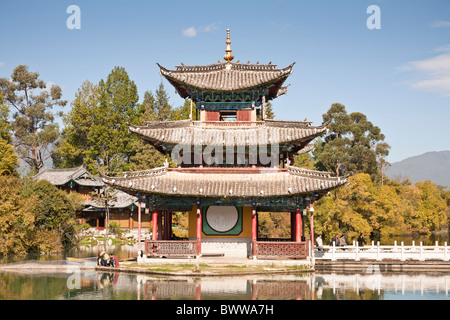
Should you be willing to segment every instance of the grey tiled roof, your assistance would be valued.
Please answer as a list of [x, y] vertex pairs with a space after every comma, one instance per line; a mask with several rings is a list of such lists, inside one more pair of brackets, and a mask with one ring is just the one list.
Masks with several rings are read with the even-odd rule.
[[[101, 178], [93, 176], [82, 166], [76, 168], [54, 169], [45, 168], [43, 171], [34, 176], [34, 179], [39, 180], [46, 180], [56, 186], [62, 186], [70, 182], [71, 180], [80, 185], [87, 186], [99, 187], [103, 188], [104, 184]], [[126, 208], [134, 204], [137, 206], [137, 198], [124, 192], [119, 190], [115, 190], [112, 195], [115, 199], [109, 202], [110, 208]], [[94, 210], [97, 208], [104, 209], [104, 203], [97, 201], [87, 201], [83, 204], [87, 207], [83, 211], [89, 211]]]
[[103, 181], [110, 186], [131, 192], [139, 192], [162, 195], [200, 197], [204, 196], [213, 197], [233, 196], [254, 197], [270, 197], [309, 194], [317, 192], [326, 192], [347, 183], [347, 177], [337, 177], [330, 173], [291, 167], [287, 171], [269, 170], [264, 170], [260, 173], [246, 174], [238, 173], [221, 174], [187, 173], [169, 170], [164, 167], [145, 171], [125, 173], [123, 177], [103, 177]]
[[[124, 192], [119, 190], [115, 190], [111, 196], [115, 198], [113, 201], [109, 201], [108, 205], [110, 209], [111, 208], [126, 208], [132, 205], [133, 203], [137, 208], [138, 202], [138, 198], [134, 196], [128, 194]], [[89, 206], [83, 211], [89, 211], [96, 208], [104, 209], [105, 207], [104, 202], [102, 201], [88, 201], [84, 203], [86, 204], [84, 205]]]
[[103, 186], [103, 182], [97, 177], [93, 177], [83, 166], [75, 168], [55, 169], [44, 168], [44, 170], [34, 176], [34, 179], [39, 180], [46, 180], [56, 186], [61, 186], [66, 184], [70, 182], [71, 180], [78, 184], [82, 186], [86, 186], [99, 187]]
[[176, 87], [182, 98], [189, 96], [185, 90], [180, 90], [179, 84], [207, 91], [236, 91], [249, 89], [273, 83], [269, 90], [269, 94], [268, 98], [272, 99], [286, 92], [287, 87], [281, 87], [284, 82], [291, 73], [295, 62], [286, 68], [278, 69], [276, 65], [268, 64], [246, 64], [231, 62], [223, 62], [215, 64], [200, 66], [177, 66], [175, 70], [170, 70], [159, 65], [161, 73], [170, 83]]
[[204, 145], [217, 143], [236, 146], [243, 145], [265, 145], [289, 143], [304, 145], [319, 136], [321, 136], [327, 132], [327, 124], [316, 126], [311, 126], [311, 122], [271, 120], [267, 120], [261, 125], [233, 126], [233, 123], [226, 123], [228, 126], [218, 126], [194, 125], [195, 123], [188, 120], [181, 120], [182, 121], [147, 122], [145, 126], [139, 126], [129, 125], [130, 131], [153, 144], [154, 143], [193, 145], [200, 142]]

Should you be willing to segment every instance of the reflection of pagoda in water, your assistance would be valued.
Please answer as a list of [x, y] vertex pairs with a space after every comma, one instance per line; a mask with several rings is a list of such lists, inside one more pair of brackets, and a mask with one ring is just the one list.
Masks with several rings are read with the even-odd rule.
[[[292, 166], [292, 159], [295, 154], [311, 151], [311, 141], [327, 132], [327, 125], [313, 126], [307, 121], [285, 121], [265, 119], [266, 102], [284, 94], [288, 88], [283, 84], [292, 72], [293, 64], [281, 69], [272, 64], [255, 64], [235, 62], [231, 50], [230, 35], [228, 31], [225, 60], [212, 65], [196, 66], [178, 66], [172, 71], [159, 65], [161, 73], [175, 88], [182, 98], [189, 98], [195, 105], [200, 121], [185, 120], [181, 121], [147, 122], [145, 126], [130, 126], [130, 131], [152, 145], [163, 154], [170, 155], [177, 164], [176, 168], [165, 167], [136, 172], [127, 172], [121, 177], [104, 177], [105, 183], [138, 197], [152, 210], [152, 220], [153, 238], [147, 242], [151, 249], [148, 255], [197, 255], [210, 252], [223, 252], [227, 255], [248, 257], [307, 257], [308, 245], [304, 231], [306, 208], [310, 208], [310, 224], [313, 232], [313, 203], [333, 189], [346, 183], [346, 179], [334, 176], [330, 173], [303, 169]], [[291, 212], [291, 241], [284, 242], [258, 241], [257, 227], [258, 211]], [[171, 212], [189, 212], [189, 241], [171, 241]], [[261, 114], [261, 120], [257, 122], [257, 111]], [[313, 239], [312, 231], [309, 239]]]
[[172, 299], [176, 296], [178, 299], [195, 300], [237, 300], [244, 299], [246, 300], [293, 299], [301, 300], [312, 299], [313, 295], [310, 288], [311, 276], [299, 277], [299, 275], [280, 275], [277, 280], [262, 277], [258, 277], [251, 279], [248, 277], [209, 277], [193, 280], [172, 279], [170, 281], [143, 276], [138, 277], [139, 296], [144, 300], [157, 299]]

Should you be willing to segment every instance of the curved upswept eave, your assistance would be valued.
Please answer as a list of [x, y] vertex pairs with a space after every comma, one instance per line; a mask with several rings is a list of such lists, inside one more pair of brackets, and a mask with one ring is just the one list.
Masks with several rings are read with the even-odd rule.
[[272, 85], [273, 88], [269, 90], [271, 93], [269, 98], [273, 99], [286, 92], [288, 86], [282, 87], [283, 82], [292, 74], [295, 62], [287, 67], [278, 70], [275, 65], [244, 64], [229, 62], [231, 63], [223, 63], [201, 66], [178, 66], [176, 70], [171, 70], [164, 67], [157, 63], [161, 73], [171, 84], [175, 86], [182, 98], [186, 98], [188, 95], [187, 91], [181, 87], [186, 86], [200, 90], [207, 91], [227, 92], [236, 91], [249, 90], [258, 87]]
[[171, 171], [164, 167], [155, 169], [136, 172], [126, 172], [123, 177], [102, 177], [104, 183], [116, 188], [130, 192], [168, 196], [203, 197], [253, 197], [257, 198], [278, 197], [285, 197], [315, 193], [326, 193], [347, 183], [347, 177], [335, 177], [332, 173], [289, 167], [288, 171], [256, 174], [217, 174], [187, 173], [176, 171]]

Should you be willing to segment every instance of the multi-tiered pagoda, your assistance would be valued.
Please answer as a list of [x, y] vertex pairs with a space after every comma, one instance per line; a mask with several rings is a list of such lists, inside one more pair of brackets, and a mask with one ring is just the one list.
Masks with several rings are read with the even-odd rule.
[[[174, 168], [164, 167], [137, 172], [129, 172], [120, 177], [104, 177], [105, 183], [140, 198], [140, 206], [146, 205], [147, 212], [152, 211], [152, 239], [146, 242], [146, 253], [151, 256], [197, 256], [204, 254], [220, 253], [231, 256], [260, 257], [306, 257], [314, 238], [313, 217], [313, 206], [315, 201], [333, 189], [346, 183], [346, 179], [329, 173], [293, 167], [293, 155], [310, 151], [314, 139], [326, 133], [327, 125], [313, 126], [307, 121], [286, 121], [265, 119], [266, 103], [284, 94], [288, 87], [283, 85], [292, 72], [294, 63], [284, 69], [272, 64], [256, 64], [233, 62], [229, 30], [227, 30], [227, 45], [224, 60], [215, 64], [200, 66], [177, 66], [173, 71], [159, 65], [161, 73], [174, 87], [182, 98], [190, 98], [195, 109], [190, 112], [198, 114], [200, 121], [185, 120], [181, 121], [147, 122], [145, 126], [129, 126], [130, 131], [154, 146], [158, 151], [170, 157], [178, 165]], [[291, 212], [291, 239], [283, 242], [258, 239], [258, 212]], [[171, 212], [189, 212], [189, 239], [184, 241], [174, 241], [171, 234], [172, 226]], [[307, 208], [310, 208], [310, 231], [308, 240], [305, 236], [304, 226]], [[257, 113], [261, 115], [258, 122]]]

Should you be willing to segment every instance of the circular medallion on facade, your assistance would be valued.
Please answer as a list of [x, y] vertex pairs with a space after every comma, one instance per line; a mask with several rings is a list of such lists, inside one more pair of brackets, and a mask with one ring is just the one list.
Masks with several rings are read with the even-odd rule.
[[206, 215], [206, 221], [211, 228], [212, 229], [217, 232], [224, 233], [229, 231], [233, 229], [236, 225], [239, 219], [239, 214], [237, 208], [233, 206], [212, 206], [208, 208]]

